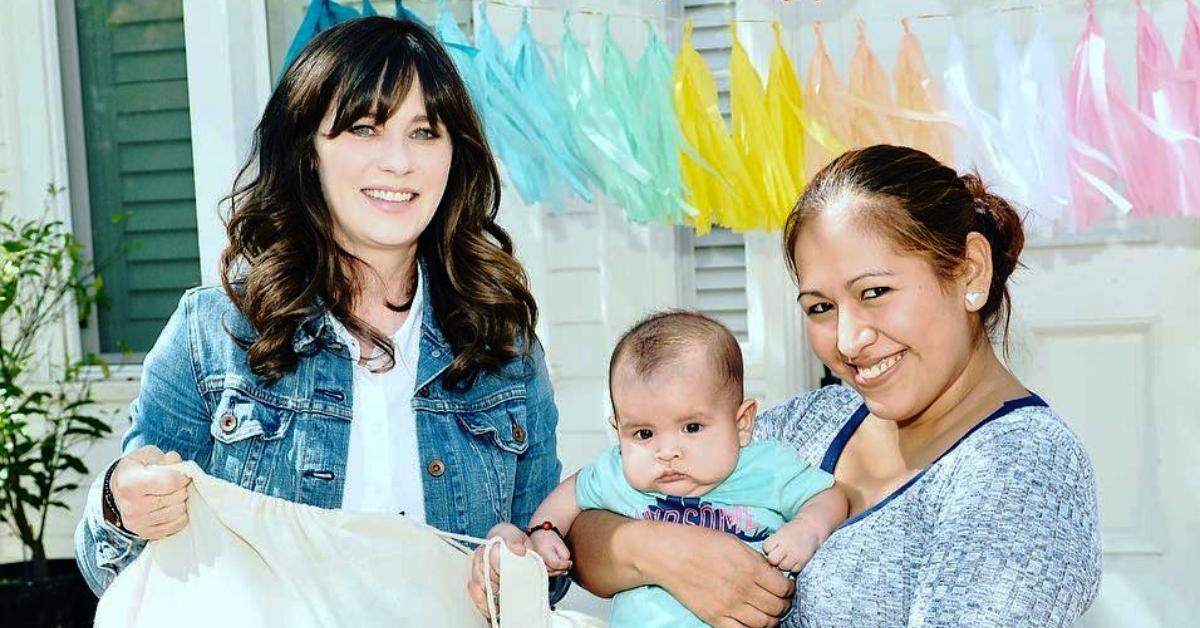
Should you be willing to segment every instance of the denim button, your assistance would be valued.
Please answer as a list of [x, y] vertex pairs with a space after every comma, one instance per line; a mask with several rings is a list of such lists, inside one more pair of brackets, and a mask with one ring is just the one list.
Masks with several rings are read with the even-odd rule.
[[437, 358], [441, 357], [442, 353], [440, 350], [434, 350], [431, 354], [432, 357]]
[[512, 431], [512, 436], [514, 440], [518, 443], [524, 443], [527, 437], [526, 431], [519, 425], [514, 425]]
[[428, 385], [424, 385], [418, 390], [417, 395], [420, 397], [427, 397], [429, 393], [429, 389]]
[[226, 434], [233, 432], [237, 426], [237, 417], [231, 413], [227, 413], [221, 416], [219, 425], [221, 430]]
[[434, 477], [440, 477], [445, 473], [446, 467], [445, 463], [439, 459], [435, 459], [430, 461], [427, 467], [429, 474]]

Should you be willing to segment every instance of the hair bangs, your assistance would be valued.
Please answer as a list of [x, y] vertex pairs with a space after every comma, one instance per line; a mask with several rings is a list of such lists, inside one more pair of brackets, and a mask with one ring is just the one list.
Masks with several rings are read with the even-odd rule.
[[383, 124], [400, 108], [416, 82], [421, 86], [426, 115], [431, 125], [437, 126], [443, 117], [442, 112], [453, 107], [451, 90], [442, 73], [430, 65], [413, 43], [391, 46], [374, 60], [362, 63], [346, 74], [335, 90], [332, 100], [334, 115], [329, 136], [335, 136], [347, 130], [359, 120], [370, 118], [377, 124]]

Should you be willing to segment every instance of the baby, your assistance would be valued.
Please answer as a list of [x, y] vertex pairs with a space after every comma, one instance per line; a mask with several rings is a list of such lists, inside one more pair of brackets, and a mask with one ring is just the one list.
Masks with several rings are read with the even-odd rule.
[[[583, 509], [604, 509], [631, 517], [702, 526], [732, 534], [764, 553], [769, 563], [795, 573], [807, 563], [819, 544], [844, 520], [846, 499], [833, 485], [832, 476], [800, 460], [794, 449], [774, 441], [751, 442], [757, 403], [743, 397], [743, 365], [738, 341], [722, 324], [698, 313], [672, 311], [649, 316], [624, 334], [614, 350], [609, 366], [610, 394], [619, 444], [605, 452], [596, 462], [563, 481], [541, 504], [531, 518], [529, 544], [544, 560], [552, 576], [566, 572], [571, 566], [570, 553], [562, 538]], [[705, 625], [661, 587], [648, 586], [619, 593], [613, 600], [611, 626], [700, 626]], [[821, 500], [834, 500], [840, 507], [801, 509], [813, 496], [826, 491]]]

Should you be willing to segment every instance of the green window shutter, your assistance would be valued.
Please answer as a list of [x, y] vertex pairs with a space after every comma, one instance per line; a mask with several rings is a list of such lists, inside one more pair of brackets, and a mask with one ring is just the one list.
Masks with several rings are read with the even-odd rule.
[[76, 0], [76, 7], [91, 213], [93, 252], [101, 267], [108, 305], [99, 311], [99, 349], [102, 354], [149, 351], [184, 290], [200, 283], [182, 8], [182, 0]]

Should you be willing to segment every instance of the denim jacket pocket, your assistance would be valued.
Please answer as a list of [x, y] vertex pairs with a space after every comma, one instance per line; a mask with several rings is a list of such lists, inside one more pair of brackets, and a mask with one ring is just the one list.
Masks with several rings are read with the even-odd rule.
[[473, 436], [489, 440], [500, 449], [513, 454], [522, 455], [529, 447], [526, 419], [525, 397], [514, 398], [482, 410], [456, 412], [455, 416], [461, 427]]
[[264, 403], [244, 391], [237, 389], [227, 389], [221, 392], [209, 431], [214, 440], [213, 452], [209, 472], [218, 477], [252, 490], [256, 490], [256, 482], [263, 460], [273, 461], [273, 453], [286, 433], [294, 414], [292, 410]]
[[452, 499], [465, 506], [464, 512], [471, 513], [463, 524], [466, 529], [482, 533], [497, 521], [508, 521], [512, 513], [512, 500], [519, 460], [529, 448], [525, 422], [525, 398], [521, 389], [507, 394], [489, 395], [484, 402], [448, 402], [445, 409], [453, 416], [461, 435], [453, 447], [453, 455], [464, 462], [456, 472]]

